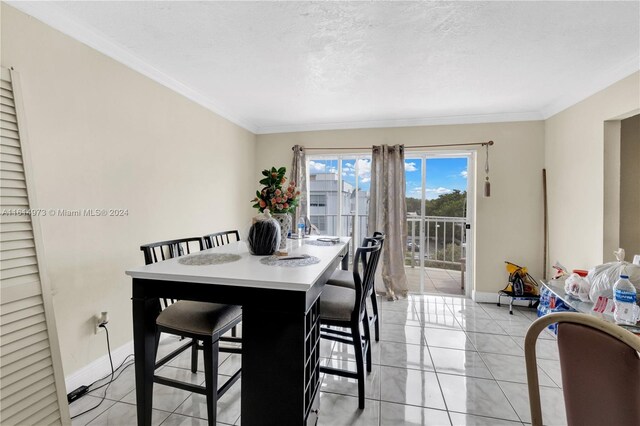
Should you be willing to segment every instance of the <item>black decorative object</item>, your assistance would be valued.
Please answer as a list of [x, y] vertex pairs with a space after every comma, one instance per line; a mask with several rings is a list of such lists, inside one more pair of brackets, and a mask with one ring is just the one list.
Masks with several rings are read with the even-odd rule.
[[248, 243], [251, 254], [256, 255], [271, 255], [279, 248], [280, 242], [280, 225], [273, 217], [268, 219], [258, 220], [250, 228], [248, 236]]

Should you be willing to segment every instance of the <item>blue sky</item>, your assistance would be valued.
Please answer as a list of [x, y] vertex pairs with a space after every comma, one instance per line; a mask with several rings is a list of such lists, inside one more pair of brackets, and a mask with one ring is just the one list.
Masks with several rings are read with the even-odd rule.
[[[467, 181], [466, 177], [467, 167], [467, 158], [435, 158], [426, 160], [427, 175], [426, 194], [427, 199], [433, 199], [442, 194], [451, 192], [455, 189], [466, 190]], [[405, 159], [406, 183], [406, 197], [421, 198], [422, 162], [420, 158], [412, 158], [410, 156]], [[319, 173], [338, 173], [338, 160], [309, 160], [309, 171], [311, 175]], [[371, 162], [369, 158], [359, 158], [358, 163], [359, 189], [369, 190], [370, 180], [370, 170]], [[355, 167], [356, 159], [342, 160], [342, 168], [343, 180], [355, 186], [356, 174]]]
[[[439, 195], [449, 193], [456, 189], [463, 191], [467, 188], [467, 158], [434, 158], [426, 160], [426, 199], [436, 199]], [[406, 182], [406, 197], [421, 198], [422, 163], [420, 158], [405, 158]]]

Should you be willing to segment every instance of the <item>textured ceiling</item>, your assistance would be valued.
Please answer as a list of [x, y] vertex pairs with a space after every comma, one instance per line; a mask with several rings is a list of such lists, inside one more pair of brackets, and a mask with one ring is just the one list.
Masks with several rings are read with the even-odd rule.
[[13, 3], [11, 4], [177, 90], [255, 132], [406, 125], [429, 123], [495, 121], [544, 118], [640, 68], [640, 2], [508, 2], [99, 2]]

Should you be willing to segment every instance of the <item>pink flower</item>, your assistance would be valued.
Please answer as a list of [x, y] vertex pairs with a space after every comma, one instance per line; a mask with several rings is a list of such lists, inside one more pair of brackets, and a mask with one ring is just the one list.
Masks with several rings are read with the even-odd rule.
[[276, 189], [275, 192], [276, 195], [281, 195], [282, 191], [280, 189]]
[[300, 194], [300, 191], [298, 191], [294, 194], [297, 196], [301, 195]]
[[283, 205], [285, 209], [289, 208], [289, 204], [287, 203], [286, 203]]
[[276, 204], [276, 201], [274, 197], [272, 200], [271, 198], [271, 203], [272, 205]]
[[262, 200], [260, 200], [259, 204], [261, 208], [267, 207], [266, 206], [266, 202]]
[[281, 181], [281, 184], [284, 184], [286, 180], [286, 177], [283, 177]]
[[290, 181], [290, 186], [293, 186], [291, 187], [295, 186], [295, 181], [291, 180], [293, 181]]

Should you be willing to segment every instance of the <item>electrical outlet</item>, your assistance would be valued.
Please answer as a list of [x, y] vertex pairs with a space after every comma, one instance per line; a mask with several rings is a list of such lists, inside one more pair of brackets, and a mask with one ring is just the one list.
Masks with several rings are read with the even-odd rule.
[[99, 334], [97, 333], [102, 329], [104, 328], [100, 326], [103, 325], [107, 324], [109, 320], [107, 311], [103, 311], [99, 316], [94, 317], [95, 327], [95, 334]]
[[100, 317], [94, 317], [94, 325], [95, 327], [94, 334], [98, 335], [97, 334], [103, 329], [99, 326], [101, 325], [100, 318]]

